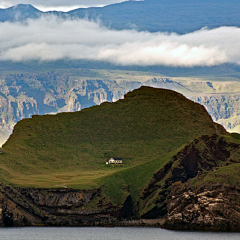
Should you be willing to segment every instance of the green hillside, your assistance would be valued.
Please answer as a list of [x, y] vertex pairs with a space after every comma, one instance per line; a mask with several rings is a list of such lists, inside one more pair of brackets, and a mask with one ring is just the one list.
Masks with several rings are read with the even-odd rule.
[[[142, 87], [125, 95], [124, 99], [111, 103], [106, 102], [96, 106], [72, 113], [62, 113], [55, 115], [36, 116], [18, 122], [13, 133], [3, 147], [0, 156], [0, 199], [2, 203], [3, 219], [1, 226], [23, 226], [27, 225], [68, 226], [91, 225], [108, 226], [128, 226], [136, 224], [141, 227], [141, 221], [150, 219], [149, 226], [161, 226], [173, 229], [180, 228], [186, 229], [239, 230], [239, 224], [235, 225], [235, 216], [240, 216], [238, 207], [240, 199], [239, 188], [240, 160], [240, 135], [235, 133], [228, 133], [221, 125], [214, 123], [204, 107], [199, 104], [189, 100], [179, 93], [170, 90]], [[106, 165], [105, 162], [111, 157], [122, 157], [124, 164], [120, 165]], [[204, 217], [207, 213], [211, 219], [211, 226]], [[135, 219], [140, 221], [128, 223], [123, 219]], [[235, 211], [233, 217], [227, 213]], [[214, 221], [221, 218], [221, 223]]]
[[[30, 119], [25, 119], [17, 123], [11, 136], [3, 147], [3, 152], [0, 157], [1, 180], [18, 186], [41, 187], [60, 187], [64, 186], [78, 188], [92, 188], [101, 185], [105, 177], [120, 171], [133, 168], [135, 166], [156, 160], [161, 162], [162, 156], [203, 134], [211, 134], [215, 133], [224, 134], [225, 131], [223, 127], [212, 122], [211, 118], [202, 106], [189, 100], [182, 95], [170, 90], [156, 89], [148, 87], [141, 88], [128, 93], [125, 98], [114, 103], [105, 103], [78, 112], [53, 115], [35, 116]], [[122, 157], [125, 165], [117, 167], [106, 166], [105, 161], [111, 157]]]
[[[44, 65], [39, 65], [35, 62], [25, 66], [27, 70], [6, 71], [6, 66], [1, 62], [0, 81], [0, 146], [6, 141], [12, 132], [14, 125], [23, 118], [28, 118], [34, 115], [41, 115], [50, 113], [79, 111], [84, 108], [99, 104], [105, 101], [111, 102], [123, 98], [124, 94], [143, 85], [146, 86], [169, 89], [182, 93], [190, 99], [205, 106], [214, 121], [224, 126], [229, 131], [239, 131], [237, 126], [240, 124], [239, 115], [239, 90], [240, 86], [236, 73], [226, 69], [227, 75], [218, 69], [212, 76], [195, 76], [187, 74], [185, 70], [182, 74], [175, 72], [173, 68], [169, 69], [166, 77], [161, 73], [117, 70], [72, 68], [68, 69], [61, 69], [61, 64], [58, 62], [58, 69], [51, 68]], [[9, 65], [8, 69], [16, 69], [16, 65]], [[170, 72], [175, 77], [168, 77]], [[36, 69], [38, 65], [41, 69]]]

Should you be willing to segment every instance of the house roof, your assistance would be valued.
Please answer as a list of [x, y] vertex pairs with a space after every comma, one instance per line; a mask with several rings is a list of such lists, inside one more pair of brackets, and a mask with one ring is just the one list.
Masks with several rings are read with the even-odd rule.
[[122, 158], [112, 158], [115, 160], [122, 160]]

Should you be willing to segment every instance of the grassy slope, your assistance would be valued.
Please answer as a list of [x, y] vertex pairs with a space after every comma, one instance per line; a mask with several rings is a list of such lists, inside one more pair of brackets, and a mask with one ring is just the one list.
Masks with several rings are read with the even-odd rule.
[[[166, 163], [171, 161], [173, 164], [169, 171], [166, 172], [166, 175], [160, 175], [164, 172], [164, 168], [160, 168], [149, 180], [141, 194], [142, 197], [139, 202], [139, 214], [140, 216], [150, 212], [153, 209], [157, 207], [158, 208], [164, 207], [165, 202], [171, 189], [172, 184], [179, 187], [193, 187], [193, 189], [205, 189], [214, 184], [228, 184], [233, 187], [240, 186], [240, 181], [239, 177], [240, 173], [240, 134], [231, 133], [223, 136], [206, 136], [206, 135], [194, 140], [192, 143], [184, 145], [176, 151], [170, 153], [165, 157]], [[191, 174], [194, 172], [191, 169], [197, 156], [201, 158], [198, 159], [198, 167], [195, 166], [194, 169], [200, 169], [200, 175], [196, 175], [185, 182], [187, 174]], [[227, 159], [224, 159], [223, 155], [224, 151], [226, 153]], [[190, 149], [194, 151], [195, 152], [189, 152]], [[155, 213], [158, 211], [155, 209]]]
[[[167, 161], [163, 156], [195, 138], [203, 134], [213, 134], [219, 126], [213, 123], [210, 117], [202, 106], [187, 99], [180, 94], [169, 90], [155, 89], [147, 87], [143, 87], [127, 94], [124, 100], [120, 100], [114, 103], [106, 103], [73, 113], [63, 113], [55, 115], [35, 116], [31, 119], [24, 119], [15, 126], [14, 132], [3, 148], [3, 153], [0, 157], [1, 180], [19, 186], [44, 187], [60, 187], [89, 188], [95, 187], [105, 184], [106, 194], [119, 203], [126, 192], [123, 188], [129, 185], [131, 193], [136, 196], [140, 188], [144, 186], [152, 174]], [[106, 166], [105, 161], [110, 157], [122, 157], [125, 163], [123, 167]], [[116, 186], [123, 191], [115, 192]]]
[[[181, 74], [173, 74], [175, 69], [170, 69], [173, 76], [180, 75], [177, 77], [172, 77], [166, 81], [167, 75], [165, 76], [161, 73], [155, 73], [149, 69], [149, 72], [140, 71], [124, 70], [98, 69], [72, 68], [61, 68], [61, 64], [56, 66], [42, 64], [35, 62], [25, 66], [25, 70], [17, 70], [16, 65], [11, 65], [10, 69], [16, 69], [16, 71], [8, 71], [2, 62], [1, 64], [0, 89], [3, 94], [0, 98], [1, 106], [0, 118], [2, 118], [2, 128], [5, 134], [1, 134], [0, 144], [4, 143], [7, 139], [11, 132], [12, 127], [16, 121], [34, 114], [38, 113], [42, 114], [60, 111], [73, 111], [82, 107], [87, 107], [95, 104], [99, 104], [104, 97], [110, 101], [122, 98], [123, 94], [142, 85], [149, 85], [155, 87], [161, 87], [175, 90], [194, 100], [203, 95], [213, 99], [224, 95], [223, 100], [210, 103], [214, 110], [209, 113], [214, 117], [219, 108], [218, 103], [223, 110], [225, 102], [233, 109], [227, 117], [218, 116], [218, 123], [222, 124], [230, 131], [239, 131], [238, 127], [233, 128], [240, 123], [237, 103], [235, 95], [238, 95], [240, 85], [236, 73], [223, 74], [211, 76], [207, 75], [201, 76], [190, 75], [185, 72]], [[91, 80], [102, 80], [103, 82], [98, 86]], [[225, 98], [230, 98], [229, 103]], [[206, 100], [203, 104], [210, 101]]]
[[[192, 184], [199, 187], [202, 186], [207, 185], [211, 183], [215, 184], [216, 183], [228, 184], [232, 186], [240, 186], [240, 177], [239, 179], [240, 173], [240, 165], [239, 161], [240, 157], [240, 153], [239, 149], [236, 149], [236, 150], [232, 152], [229, 162], [225, 163], [221, 166], [217, 168], [213, 171], [205, 172], [207, 173], [202, 176], [202, 181], [196, 181], [196, 179], [193, 179]], [[232, 143], [240, 144], [240, 134], [234, 133], [230, 133], [223, 137], [225, 138], [227, 142]]]
[[[113, 202], [118, 204], [124, 201], [128, 195], [131, 195], [134, 203], [138, 199], [141, 191], [146, 185], [152, 177], [155, 172], [160, 169], [169, 161], [170, 161], [172, 156], [178, 152], [179, 148], [163, 156], [154, 160], [126, 169], [115, 174], [110, 175], [105, 177], [100, 180], [104, 185], [104, 194]], [[118, 191], [115, 190], [118, 189]]]

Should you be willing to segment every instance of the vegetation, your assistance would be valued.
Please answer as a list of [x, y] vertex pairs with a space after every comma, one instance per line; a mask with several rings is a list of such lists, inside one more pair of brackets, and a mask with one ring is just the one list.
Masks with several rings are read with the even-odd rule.
[[[204, 108], [173, 91], [143, 87], [127, 94], [124, 99], [113, 103], [106, 102], [98, 106], [85, 108], [106, 101], [112, 101], [121, 98], [123, 94], [143, 84], [174, 89], [179, 91], [194, 100], [205, 105], [214, 120], [224, 124], [230, 129], [239, 131], [239, 114], [238, 110], [239, 96], [239, 66], [228, 64], [212, 67], [179, 68], [160, 66], [141, 67], [133, 66], [115, 66], [109, 63], [94, 61], [68, 61], [62, 60], [49, 63], [30, 62], [22, 63], [1, 62], [1, 131], [4, 138], [15, 122], [21, 118], [37, 114], [85, 109], [74, 113], [61, 113], [54, 115], [35, 116], [18, 122], [12, 135], [3, 147], [3, 151], [0, 155], [0, 180], [11, 185], [23, 187], [58, 188], [62, 187], [88, 189], [101, 187], [104, 194], [113, 203], [122, 204], [129, 194], [136, 203], [143, 190], [155, 182], [154, 174], [158, 172], [196, 138], [204, 134], [224, 134], [224, 129], [213, 122]], [[202, 1], [189, 5], [188, 1], [173, 4], [166, 0], [164, 4], [156, 0], [148, 0], [141, 2], [126, 2], [99, 9], [89, 9], [88, 13], [89, 19], [95, 19], [99, 12], [103, 24], [118, 29], [132, 28], [134, 23], [138, 30], [159, 31], [175, 31], [181, 34], [207, 26], [211, 28], [227, 24], [224, 16], [212, 15], [214, 8], [231, 12], [232, 23], [227, 20], [228, 25], [239, 25], [239, 7], [221, 0], [207, 9]], [[217, 169], [204, 169], [200, 177], [191, 179], [187, 184], [198, 187], [211, 183], [227, 183], [231, 185], [239, 185], [240, 162], [238, 150], [229, 146], [230, 158], [226, 161], [216, 161]], [[168, 179], [170, 186], [173, 182], [173, 174], [169, 172], [158, 183], [155, 193], [150, 191], [150, 196], [142, 202], [142, 214], [149, 212], [161, 198], [164, 191], [169, 191], [169, 185], [164, 185]], [[203, 140], [196, 147], [205, 163], [212, 156], [208, 151], [208, 147]], [[125, 163], [121, 166], [105, 165], [105, 161], [111, 157], [122, 157]], [[229, 134], [224, 137], [229, 144], [239, 144], [239, 134]], [[68, 13], [72, 16], [86, 17], [86, 9], [81, 9]], [[35, 8], [31, 8], [30, 15], [20, 14], [24, 17], [37, 17]], [[6, 21], [9, 16], [3, 13], [0, 21]], [[176, 170], [180, 161], [172, 165]], [[22, 12], [27, 9], [18, 7]], [[184, 15], [184, 24], [180, 17]], [[181, 185], [181, 180], [174, 183]], [[166, 11], [165, 6], [173, 12]], [[134, 22], [129, 21], [129, 15]], [[189, 11], [189, 7], [196, 11]], [[123, 12], [127, 15], [122, 17]], [[6, 123], [7, 129], [3, 128]], [[10, 13], [15, 9], [11, 8]]]
[[227, 161], [222, 162], [220, 161], [217, 167], [212, 171], [205, 171], [201, 177], [200, 176], [201, 180], [197, 179], [193, 179], [188, 183], [195, 187], [199, 188], [206, 185], [219, 183], [222, 184], [228, 184], [231, 186], [240, 186], [240, 180], [239, 176], [240, 172], [240, 144], [240, 134], [235, 133], [231, 133], [225, 136], [224, 137], [224, 138], [228, 144], [227, 150], [231, 153]]
[[[203, 134], [224, 133], [225, 131], [222, 127], [212, 122], [211, 118], [202, 106], [189, 100], [182, 95], [173, 91], [146, 87], [141, 88], [128, 93], [125, 98], [114, 103], [105, 102], [99, 106], [95, 106], [72, 113], [62, 113], [55, 115], [34, 116], [30, 119], [25, 119], [17, 123], [11, 136], [3, 147], [3, 152], [0, 157], [1, 180], [18, 186], [39, 187], [54, 187], [93, 188], [105, 185], [107, 194], [113, 198], [115, 202], [119, 202], [126, 192], [123, 188], [128, 187], [135, 197], [137, 196], [137, 192], [142, 188], [152, 174], [168, 160], [163, 156], [178, 148], [187, 142]], [[124, 161], [124, 166], [106, 166], [105, 161], [111, 157], [122, 157]], [[117, 188], [121, 189], [124, 193], [113, 191]], [[111, 191], [119, 195], [113, 196]]]
[[[36, 62], [23, 64], [19, 63], [13, 64], [2, 62], [0, 68], [1, 72], [0, 77], [0, 144], [3, 144], [11, 133], [16, 122], [24, 118], [28, 118], [35, 114], [42, 114], [77, 111], [107, 101], [111, 102], [119, 99], [130, 90], [135, 89], [143, 85], [171, 89], [180, 92], [192, 100], [198, 102], [206, 107], [213, 120], [223, 125], [229, 131], [239, 131], [238, 127], [240, 123], [239, 116], [239, 90], [238, 73], [236, 68], [234, 72], [227, 69], [224, 73], [217, 69], [221, 74], [220, 78], [217, 74], [214, 77], [206, 75], [204, 77], [192, 74], [188, 78], [188, 72], [184, 70], [184, 77], [182, 77], [181, 69], [165, 68], [158, 67], [159, 73], [153, 72], [158, 69], [145, 68], [147, 69], [135, 69], [144, 71], [133, 71], [134, 67], [130, 67], [122, 71], [120, 67], [116, 67], [110, 65], [106, 66], [102, 63], [86, 62], [76, 62], [82, 67], [77, 66], [69, 62], [59, 61], [49, 64]], [[90, 65], [96, 69], [88, 69]], [[168, 78], [169, 74], [174, 77]], [[107, 69], [97, 69], [102, 67]]]

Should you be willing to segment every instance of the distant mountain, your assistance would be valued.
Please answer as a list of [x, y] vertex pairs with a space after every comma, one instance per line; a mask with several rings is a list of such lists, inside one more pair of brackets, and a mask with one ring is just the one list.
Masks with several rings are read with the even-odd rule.
[[41, 16], [42, 12], [32, 6], [33, 5], [27, 4], [21, 4], [5, 9], [0, 9], [0, 20], [1, 22], [10, 21], [21, 21], [25, 20], [29, 18], [33, 19], [37, 18]]
[[101, 19], [104, 25], [117, 29], [129, 29], [134, 28], [140, 31], [150, 31], [155, 32], [157, 31], [176, 32], [181, 34], [198, 30], [204, 27], [213, 28], [221, 26], [240, 26], [240, 19], [239, 15], [240, 7], [240, 2], [236, 0], [224, 1], [226, 0], [194, 0], [196, 1], [188, 0], [147, 0], [143, 1], [129, 1], [111, 5], [101, 8], [78, 9], [68, 13], [69, 15], [82, 18], [87, 16], [90, 19]]
[[50, 113], [79, 111], [84, 108], [100, 104], [105, 101], [111, 102], [123, 98], [124, 94], [143, 85], [174, 90], [183, 94], [192, 100], [205, 106], [214, 121], [221, 124], [229, 131], [234, 131], [239, 132], [240, 122], [239, 111], [240, 93], [239, 95], [240, 84], [236, 78], [222, 77], [211, 78], [206, 81], [205, 77], [179, 77], [164, 77], [160, 74], [149, 72], [141, 72], [118, 70], [92, 70], [81, 68], [57, 69], [52, 69], [52, 71], [46, 71], [46, 69], [37, 70], [32, 67], [31, 71], [27, 72], [23, 69], [20, 71], [10, 72], [12, 64], [6, 73], [2, 72], [0, 75], [0, 144], [4, 143], [11, 133], [14, 125], [20, 120], [24, 118], [28, 118], [36, 114], [41, 115]]
[[155, 32], [157, 31], [176, 32], [181, 34], [198, 30], [204, 27], [213, 28], [224, 26], [240, 26], [240, 19], [239, 15], [240, 9], [240, 2], [236, 0], [231, 0], [227, 1], [223, 0], [198, 0], [194, 1], [188, 0], [147, 0], [143, 1], [129, 1], [111, 5], [100, 8], [98, 7], [84, 9], [82, 8], [71, 11], [66, 13], [54, 11], [48, 12], [42, 12], [30, 5], [25, 5], [21, 4], [7, 9], [0, 9], [0, 21], [21, 21], [30, 18], [36, 18], [42, 15], [54, 14], [63, 17], [86, 18], [94, 20], [100, 19], [105, 26], [116, 29], [136, 29], [140, 31], [148, 31]]

